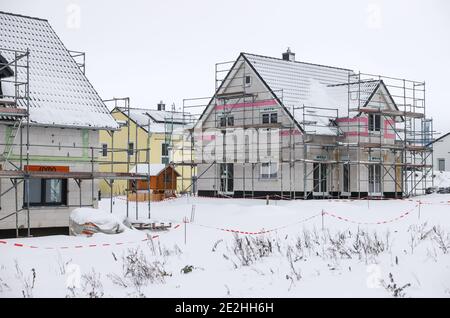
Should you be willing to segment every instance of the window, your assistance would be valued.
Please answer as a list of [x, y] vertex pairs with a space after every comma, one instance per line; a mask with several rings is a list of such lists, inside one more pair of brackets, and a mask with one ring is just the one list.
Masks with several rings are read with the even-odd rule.
[[168, 164], [169, 162], [169, 148], [167, 143], [162, 143], [161, 146], [161, 162], [164, 164]]
[[[30, 206], [50, 206], [67, 205], [67, 179], [38, 179], [34, 178], [29, 180], [29, 191], [30, 189], [29, 198]], [[24, 205], [28, 204], [27, 203], [27, 188], [28, 187], [24, 186]]]
[[327, 164], [319, 163], [313, 163], [313, 192], [319, 193], [323, 193], [328, 192], [327, 185], [327, 176], [328, 168]]
[[273, 162], [268, 162], [266, 163], [262, 163], [261, 166], [261, 179], [276, 179], [278, 174], [278, 167], [277, 163]]
[[278, 115], [275, 111], [275, 113], [266, 113], [262, 114], [262, 123], [265, 124], [274, 124], [278, 122]]
[[234, 116], [222, 116], [224, 117], [220, 117], [220, 127], [234, 126]]
[[102, 144], [102, 156], [105, 157], [108, 155], [108, 145], [106, 144]]
[[343, 192], [345, 193], [349, 193], [350, 191], [350, 164], [346, 163], [347, 164], [343, 164]]
[[277, 123], [277, 113], [271, 113], [270, 116], [270, 122], [273, 123]]
[[381, 165], [377, 164], [372, 164], [368, 166], [369, 172], [368, 180], [369, 182], [369, 195], [377, 195], [381, 194], [381, 178], [382, 180], [381, 171]]
[[369, 114], [369, 131], [380, 131], [381, 127], [381, 116], [377, 114]]
[[441, 171], [445, 171], [445, 159], [438, 159], [438, 170]]
[[246, 86], [250, 86], [251, 84], [251, 77], [252, 76], [249, 75], [245, 76], [245, 84]]
[[132, 142], [131, 141], [128, 145], [128, 155], [131, 156], [133, 155], [134, 151], [134, 143]]

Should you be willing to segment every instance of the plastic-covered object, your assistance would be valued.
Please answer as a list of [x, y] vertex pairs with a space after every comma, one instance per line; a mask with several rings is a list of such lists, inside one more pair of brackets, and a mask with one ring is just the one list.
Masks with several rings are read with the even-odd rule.
[[92, 235], [96, 233], [113, 234], [121, 233], [132, 227], [126, 218], [111, 214], [101, 210], [90, 208], [77, 208], [71, 213], [69, 222], [70, 234], [73, 235]]

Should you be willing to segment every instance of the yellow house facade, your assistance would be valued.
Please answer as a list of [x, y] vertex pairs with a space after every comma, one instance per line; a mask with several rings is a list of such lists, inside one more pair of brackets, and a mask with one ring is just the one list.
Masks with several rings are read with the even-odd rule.
[[[99, 168], [101, 172], [127, 172], [132, 171], [136, 164], [148, 163], [153, 164], [168, 164], [175, 161], [180, 161], [181, 152], [172, 151], [182, 143], [185, 124], [182, 113], [169, 111], [139, 108], [126, 108], [116, 107], [110, 113], [120, 125], [120, 129], [112, 132], [102, 131], [99, 138], [102, 149], [99, 158], [101, 162]], [[108, 180], [101, 180], [99, 186], [102, 196], [109, 197], [112, 189], [113, 196], [127, 194], [127, 180], [116, 180], [112, 182]], [[191, 167], [177, 166], [176, 170], [180, 175], [177, 181], [177, 191], [181, 192], [189, 187], [193, 173]]]

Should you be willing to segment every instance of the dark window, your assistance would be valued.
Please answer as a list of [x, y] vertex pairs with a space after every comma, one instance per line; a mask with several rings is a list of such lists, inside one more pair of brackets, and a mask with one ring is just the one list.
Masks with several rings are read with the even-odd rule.
[[245, 75], [245, 84], [247, 85], [251, 84], [251, 76], [247, 75], [246, 77]]
[[161, 162], [164, 164], [168, 164], [169, 162], [169, 153], [168, 144], [166, 143], [162, 143], [161, 146]]
[[161, 147], [162, 156], [168, 156], [168, 145], [167, 143], [163, 143], [162, 142]]
[[266, 113], [262, 114], [262, 123], [265, 124], [274, 124], [278, 122], [278, 117], [277, 113]]
[[234, 126], [234, 116], [225, 116], [220, 118], [220, 127]]
[[128, 145], [128, 155], [131, 156], [133, 155], [134, 151], [134, 143], [132, 142], [131, 141]]
[[344, 164], [343, 167], [343, 192], [348, 193], [350, 192], [350, 164]]
[[369, 114], [369, 131], [380, 131], [381, 127], [381, 116], [376, 114]]
[[102, 156], [105, 157], [108, 155], [108, 145], [106, 144], [102, 144]]
[[[30, 191], [29, 196], [30, 201], [30, 206], [50, 206], [67, 205], [67, 179], [38, 179], [34, 178], [29, 180], [29, 187]], [[28, 187], [24, 186], [24, 207], [27, 203], [27, 188]]]
[[277, 123], [277, 113], [271, 113], [270, 116], [270, 122], [273, 123]]
[[439, 171], [445, 171], [445, 159], [438, 159], [438, 167]]

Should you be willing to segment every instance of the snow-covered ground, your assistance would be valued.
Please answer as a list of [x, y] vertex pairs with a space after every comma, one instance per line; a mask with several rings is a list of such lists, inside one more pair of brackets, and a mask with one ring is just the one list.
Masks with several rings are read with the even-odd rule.
[[[450, 297], [450, 194], [432, 194], [411, 200], [361, 201], [340, 200], [272, 201], [267, 206], [265, 200], [200, 198], [185, 197], [151, 204], [151, 220], [174, 223], [169, 231], [148, 233], [131, 229], [116, 235], [96, 234], [91, 237], [57, 236], [0, 240], [0, 297], [97, 297], [361, 297]], [[114, 214], [125, 214], [125, 201], [121, 198], [114, 198]], [[139, 220], [148, 218], [147, 203], [139, 203]], [[109, 198], [100, 203], [101, 210], [109, 211]], [[129, 217], [135, 218], [136, 207], [130, 202]], [[183, 218], [191, 219], [193, 206], [195, 210], [193, 221], [184, 225]], [[234, 233], [226, 230], [233, 230], [263, 234]]]

